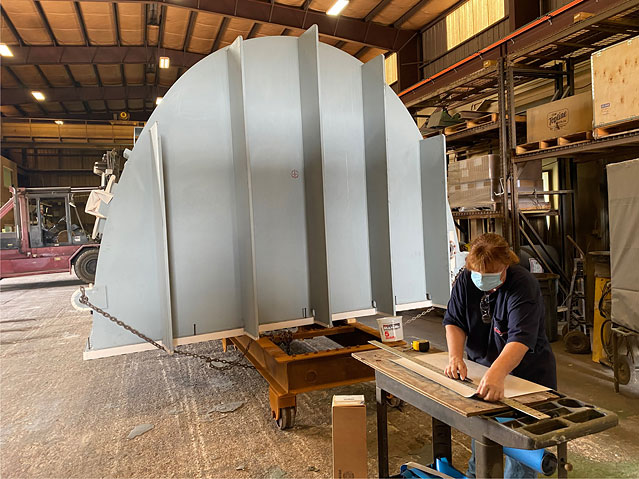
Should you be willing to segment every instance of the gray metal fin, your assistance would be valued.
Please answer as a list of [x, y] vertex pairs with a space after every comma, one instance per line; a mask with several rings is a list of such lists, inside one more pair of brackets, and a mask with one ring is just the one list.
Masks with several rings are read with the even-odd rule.
[[304, 165], [304, 172], [308, 242], [310, 308], [316, 322], [327, 326], [332, 324], [331, 316], [328, 261], [324, 192], [324, 166], [319, 72], [320, 68], [318, 26], [314, 25], [298, 38], [298, 48]]
[[385, 72], [384, 57], [379, 55], [361, 66], [362, 81], [366, 168], [368, 223], [369, 235], [372, 295], [378, 311], [395, 315], [395, 302], [393, 288], [391, 258], [388, 177], [387, 134], [386, 129]]
[[241, 292], [241, 309], [245, 333], [254, 339], [259, 339], [259, 325], [256, 283], [255, 254], [255, 238], [250, 159], [250, 153], [246, 133], [246, 120], [243, 39], [239, 37], [227, 48], [230, 109], [232, 129], [232, 142], [235, 177], [236, 212], [236, 235], [238, 251], [236, 268], [238, 268], [239, 288]]

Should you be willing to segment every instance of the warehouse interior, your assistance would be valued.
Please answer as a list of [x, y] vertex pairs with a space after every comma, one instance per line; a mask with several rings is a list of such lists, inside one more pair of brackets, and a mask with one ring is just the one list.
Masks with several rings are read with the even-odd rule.
[[[639, 0], [2, 0], [0, 49], [2, 186], [0, 202], [0, 474], [4, 477], [263, 477], [272, 479], [338, 477], [471, 477], [467, 461], [477, 465], [476, 477], [639, 477], [639, 274], [639, 193]], [[470, 360], [473, 328], [464, 330], [469, 378], [453, 380], [443, 371], [453, 355], [449, 330], [455, 298], [464, 296], [467, 317], [481, 318], [484, 334], [508, 338], [491, 298], [513, 289], [513, 268], [530, 280], [541, 326], [525, 357], [547, 344], [556, 362], [556, 388], [539, 382], [513, 364], [499, 400], [481, 400], [490, 364]], [[502, 270], [476, 270], [466, 261], [489, 234], [501, 235], [518, 259], [494, 288], [481, 289], [471, 274], [494, 275]], [[504, 313], [512, 335], [515, 308], [510, 302]], [[512, 463], [525, 465], [528, 475], [512, 470]]]

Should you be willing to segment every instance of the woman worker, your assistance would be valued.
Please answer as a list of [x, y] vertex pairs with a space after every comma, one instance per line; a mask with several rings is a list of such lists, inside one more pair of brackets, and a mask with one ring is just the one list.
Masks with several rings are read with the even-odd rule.
[[[489, 367], [478, 385], [477, 395], [487, 401], [498, 401], [504, 397], [504, 378], [509, 374], [555, 389], [557, 388], [555, 359], [545, 332], [545, 308], [539, 284], [535, 277], [518, 263], [519, 259], [510, 249], [505, 239], [499, 235], [490, 233], [479, 236], [473, 243], [464, 268], [458, 276], [454, 284], [443, 323], [445, 327], [449, 354], [449, 363], [444, 373], [451, 378], [466, 378], [467, 370], [463, 357], [464, 345], [469, 360]], [[504, 478], [536, 478], [538, 474], [534, 470], [507, 456], [504, 467]], [[467, 476], [475, 478], [474, 441]]]

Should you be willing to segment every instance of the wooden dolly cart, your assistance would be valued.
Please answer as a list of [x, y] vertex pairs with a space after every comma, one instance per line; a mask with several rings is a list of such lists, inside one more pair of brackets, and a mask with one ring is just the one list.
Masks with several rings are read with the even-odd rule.
[[[466, 398], [420, 375], [393, 362], [397, 357], [386, 351], [378, 349], [370, 351], [354, 353], [353, 357], [375, 370], [376, 389], [379, 478], [389, 478], [387, 423], [387, 396], [391, 394], [432, 416], [432, 441], [433, 459], [445, 457], [451, 464], [452, 458], [451, 427], [456, 429], [475, 439], [476, 477], [487, 478], [503, 478], [503, 447], [531, 450], [557, 446], [558, 478], [566, 478], [571, 467], [567, 460], [567, 441], [603, 431], [617, 425], [618, 419], [615, 414], [553, 391], [530, 394], [516, 398], [520, 402], [550, 417], [543, 419], [536, 419], [503, 405]], [[505, 423], [498, 421], [497, 417], [514, 419]]]

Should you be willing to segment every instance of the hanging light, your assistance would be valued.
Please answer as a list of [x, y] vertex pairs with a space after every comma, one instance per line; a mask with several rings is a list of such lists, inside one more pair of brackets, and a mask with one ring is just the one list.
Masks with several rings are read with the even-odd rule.
[[168, 69], [170, 65], [170, 58], [165, 56], [164, 56], [159, 58], [159, 67], [162, 69]]
[[328, 15], [335, 16], [339, 14], [349, 3], [349, 0], [337, 0], [335, 4], [325, 13]]

